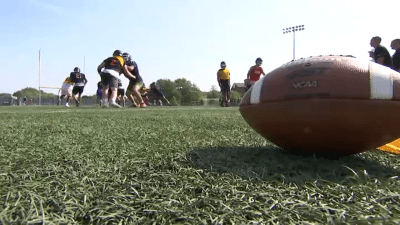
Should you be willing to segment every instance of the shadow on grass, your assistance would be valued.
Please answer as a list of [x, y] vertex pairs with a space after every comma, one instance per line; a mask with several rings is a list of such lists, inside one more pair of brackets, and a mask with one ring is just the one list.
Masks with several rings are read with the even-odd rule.
[[245, 179], [257, 178], [263, 180], [271, 179], [297, 183], [319, 179], [330, 181], [337, 183], [349, 183], [351, 179], [362, 180], [366, 180], [377, 179], [381, 181], [388, 178], [399, 175], [399, 171], [389, 165], [399, 162], [399, 158], [395, 157], [397, 162], [390, 163], [388, 159], [388, 155], [378, 152], [367, 152], [355, 155], [343, 157], [336, 157], [333, 159], [329, 159], [323, 156], [310, 155], [306, 156], [291, 154], [280, 149], [272, 147], [217, 147], [213, 148], [195, 149], [187, 154], [190, 164], [197, 168], [222, 173], [231, 173], [236, 174]]

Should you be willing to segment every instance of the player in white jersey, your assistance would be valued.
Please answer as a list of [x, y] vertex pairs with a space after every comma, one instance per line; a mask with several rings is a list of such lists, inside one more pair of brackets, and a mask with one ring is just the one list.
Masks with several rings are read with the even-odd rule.
[[72, 94], [72, 90], [74, 86], [74, 84], [70, 78], [71, 77], [67, 77], [63, 83], [61, 89], [61, 91], [60, 102], [65, 96], [66, 100], [65, 106], [68, 107], [69, 107], [69, 100]]

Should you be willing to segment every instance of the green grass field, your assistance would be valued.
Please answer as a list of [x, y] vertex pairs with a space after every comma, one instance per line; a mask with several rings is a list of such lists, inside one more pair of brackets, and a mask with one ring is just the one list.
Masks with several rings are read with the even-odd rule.
[[226, 108], [186, 107], [150, 107], [146, 109], [80, 108], [44, 107], [0, 107], [0, 224], [251, 224], [400, 224], [400, 157], [374, 151], [335, 160], [313, 157], [304, 157], [286, 154], [253, 131], [242, 118], [237, 107]]

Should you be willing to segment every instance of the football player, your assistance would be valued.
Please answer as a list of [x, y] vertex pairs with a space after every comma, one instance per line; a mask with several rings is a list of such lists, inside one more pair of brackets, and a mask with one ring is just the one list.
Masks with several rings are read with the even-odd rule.
[[[79, 68], [75, 66], [74, 71], [75, 72], [71, 72], [70, 77], [70, 79], [74, 82], [74, 86], [72, 90], [72, 96], [76, 103], [77, 108], [80, 105], [81, 95], [87, 82], [88, 82], [85, 76], [85, 74], [81, 73]], [[78, 94], [78, 98], [76, 98], [76, 94]]]
[[124, 53], [123, 56], [127, 62], [128, 67], [129, 71], [136, 77], [133, 79], [129, 79], [129, 84], [127, 88], [126, 94], [129, 99], [132, 103], [132, 107], [137, 107], [137, 105], [135, 101], [135, 97], [137, 101], [138, 100], [140, 107], [143, 108], [147, 107], [146, 103], [144, 102], [142, 97], [139, 91], [143, 84], [143, 80], [139, 73], [139, 70], [136, 62], [132, 60], [130, 55], [128, 53]]
[[118, 83], [117, 98], [117, 102], [120, 106], [122, 104], [123, 107], [125, 107], [125, 97], [124, 99], [125, 94], [125, 90], [122, 85], [122, 83], [120, 79], [118, 79]]
[[153, 82], [153, 83], [150, 84], [151, 94], [152, 92], [154, 99], [161, 105], [159, 106], [163, 106], [163, 103], [161, 102], [165, 101], [169, 106], [171, 106], [170, 102], [166, 99], [164, 95], [161, 91], [160, 87]]
[[[108, 106], [108, 102], [112, 107], [121, 108], [121, 106], [116, 103], [117, 92], [118, 86], [118, 78], [122, 72], [126, 78], [131, 79], [136, 79], [136, 77], [129, 71], [124, 58], [122, 57], [122, 53], [119, 49], [113, 52], [113, 56], [106, 59], [99, 65], [97, 69], [99, 74], [100, 74], [103, 87], [102, 98], [104, 107]], [[111, 90], [110, 101], [108, 101], [108, 91], [109, 87]]]
[[261, 58], [257, 58], [255, 62], [256, 62], [256, 65], [252, 66], [249, 70], [247, 75], [247, 79], [245, 81], [245, 91], [249, 90], [252, 85], [260, 79], [261, 74], [265, 75], [265, 74], [261, 66], [261, 65], [263, 61]]
[[148, 94], [149, 96], [149, 92], [150, 90], [148, 87], [147, 89], [144, 83], [143, 84], [139, 91], [141, 95], [143, 100], [144, 100], [147, 105], [151, 105], [150, 100]]
[[221, 106], [224, 106], [229, 107], [230, 105], [230, 71], [226, 68], [226, 64], [223, 60], [220, 65], [221, 69], [218, 70], [217, 74], [217, 78], [221, 91], [222, 95], [222, 99]]
[[66, 101], [65, 106], [68, 107], [69, 107], [69, 101], [70, 97], [72, 94], [72, 92], [74, 85], [73, 81], [69, 78], [71, 77], [67, 77], [62, 84], [61, 91], [60, 101], [65, 97], [66, 97]]
[[103, 87], [101, 82], [100, 80], [97, 84], [97, 93], [96, 91], [97, 99], [97, 105], [98, 103], [101, 107], [102, 105], [102, 91]]

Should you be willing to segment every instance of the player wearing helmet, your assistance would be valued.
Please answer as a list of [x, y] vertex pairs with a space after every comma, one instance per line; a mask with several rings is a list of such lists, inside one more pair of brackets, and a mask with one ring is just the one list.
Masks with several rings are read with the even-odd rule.
[[125, 53], [122, 54], [122, 56], [125, 60], [127, 63], [127, 61], [131, 61], [131, 57], [130, 54], [125, 52]]
[[224, 106], [229, 107], [230, 105], [230, 71], [226, 68], [226, 64], [223, 60], [220, 65], [221, 69], [218, 70], [217, 74], [217, 78], [219, 85], [221, 89], [222, 97], [221, 106]]
[[127, 63], [129, 71], [136, 77], [133, 79], [129, 79], [129, 84], [127, 88], [126, 94], [128, 98], [132, 103], [132, 107], [137, 107], [137, 105], [135, 101], [135, 98], [139, 103], [140, 107], [143, 108], [147, 107], [147, 106], [142, 97], [139, 91], [140, 89], [143, 85], [143, 80], [139, 73], [139, 70], [136, 62], [132, 60], [131, 59], [130, 55], [126, 53], [125, 58], [130, 60]]
[[164, 95], [161, 91], [161, 88], [153, 82], [153, 83], [150, 84], [151, 93], [152, 93], [154, 101], [155, 100], [160, 104], [158, 105], [163, 106], [162, 101], [163, 103], [163, 99], [169, 106], [171, 106], [170, 102], [166, 99]]
[[72, 94], [72, 90], [74, 86], [74, 83], [68, 76], [62, 84], [61, 91], [60, 102], [65, 97], [66, 97], [66, 101], [65, 106], [68, 107], [69, 107], [69, 101], [70, 97]]
[[246, 91], [256, 82], [260, 79], [261, 74], [265, 75], [265, 74], [261, 66], [261, 65], [263, 61], [261, 58], [257, 58], [255, 62], [256, 62], [256, 65], [252, 66], [249, 70], [247, 75], [247, 79], [245, 81], [245, 87]]
[[122, 72], [126, 78], [131, 79], [136, 79], [136, 77], [129, 71], [125, 60], [122, 56], [122, 53], [119, 49], [113, 52], [113, 56], [106, 59], [98, 66], [97, 70], [101, 77], [101, 81], [103, 86], [102, 100], [103, 98], [103, 106], [106, 107], [108, 106], [108, 97], [109, 87], [111, 90], [111, 92], [109, 104], [113, 107], [122, 108], [116, 103], [118, 84], [118, 78]]
[[[79, 68], [75, 66], [74, 71], [75, 72], [71, 72], [70, 77], [70, 78], [74, 84], [75, 83], [73, 88], [72, 91], [72, 96], [76, 103], [77, 108], [80, 104], [81, 96], [83, 92], [85, 86], [88, 81], [87, 80], [85, 76], [85, 74], [81, 73]], [[78, 94], [78, 98], [76, 98], [76, 94]]]

